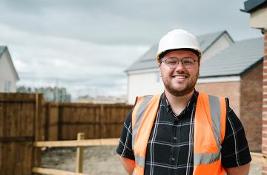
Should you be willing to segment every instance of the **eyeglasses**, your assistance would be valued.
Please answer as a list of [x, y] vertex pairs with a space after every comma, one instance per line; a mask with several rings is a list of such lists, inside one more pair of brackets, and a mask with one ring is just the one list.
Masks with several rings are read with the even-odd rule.
[[176, 68], [180, 61], [182, 65], [183, 66], [186, 68], [191, 68], [196, 64], [194, 63], [198, 61], [196, 60], [191, 57], [184, 57], [180, 59], [175, 57], [170, 57], [168, 58], [162, 58], [161, 63], [163, 63], [168, 66], [168, 67], [172, 69]]

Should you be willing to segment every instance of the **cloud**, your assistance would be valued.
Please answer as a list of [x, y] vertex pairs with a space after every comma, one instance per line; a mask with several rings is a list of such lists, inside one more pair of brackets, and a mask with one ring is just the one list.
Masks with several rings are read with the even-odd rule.
[[[88, 92], [112, 94], [114, 90], [111, 88], [118, 89], [119, 94], [125, 94], [126, 76], [123, 71], [137, 58], [144, 53], [149, 46], [117, 45], [107, 45], [99, 44], [66, 38], [50, 36], [44, 36], [18, 30], [6, 25], [0, 25], [0, 29], [2, 32], [2, 44], [7, 44], [11, 53], [11, 56], [20, 76], [21, 80], [18, 85], [36, 86], [54, 86], [59, 85], [64, 86], [71, 90], [79, 89], [79, 92]], [[91, 92], [87, 89], [99, 89]], [[71, 91], [75, 94], [77, 92]], [[108, 90], [104, 90], [108, 87]]]
[[186, 28], [197, 34], [201, 34], [211, 32], [228, 29], [234, 31], [233, 35], [239, 38], [246, 37], [243, 33], [238, 31], [248, 31], [254, 34], [247, 24], [248, 18], [248, 14], [239, 11], [243, 6], [243, 1], [239, 0], [228, 2], [221, 0], [216, 1], [208, 0], [199, 1], [193, 0], [182, 1], [170, 0], [164, 1], [160, 0], [136, 1], [126, 1], [120, 0], [100, 1], [92, 0], [88, 1], [82, 0], [75, 0], [43, 1], [27, 0], [22, 2], [14, 1], [5, 1], [0, 3], [0, 7], [2, 14], [0, 18], [1, 22], [21, 30], [44, 35], [76, 39], [101, 44], [150, 44], [156, 42], [161, 35], [173, 28]]
[[7, 45], [11, 53], [13, 60], [21, 78], [20, 84], [26, 84], [36, 86], [61, 84], [60, 85], [68, 87], [73, 93], [79, 94], [91, 92], [92, 93], [126, 93], [126, 76], [123, 71], [133, 62], [137, 59], [151, 46], [157, 42], [160, 37], [168, 31], [174, 28], [184, 28], [196, 34], [201, 34], [223, 30], [227, 30], [234, 39], [239, 39], [250, 38], [260, 36], [260, 32], [249, 27], [248, 20], [248, 14], [239, 11], [243, 7], [243, 0], [228, 1], [220, 0], [215, 1], [211, 0], [204, 0], [200, 1], [194, 0], [145, 0], [126, 1], [124, 0], [59, 0], [55, 1], [41, 0], [2, 0], [0, 3], [0, 36], [2, 45]]

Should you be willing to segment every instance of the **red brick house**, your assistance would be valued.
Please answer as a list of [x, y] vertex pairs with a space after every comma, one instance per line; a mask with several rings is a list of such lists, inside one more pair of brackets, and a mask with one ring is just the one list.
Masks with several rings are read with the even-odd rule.
[[262, 144], [261, 144], [263, 156], [265, 159], [265, 163], [262, 169], [262, 173], [263, 175], [267, 175], [267, 166], [266, 162], [267, 150], [267, 19], [267, 0], [248, 0], [244, 2], [244, 10], [241, 10], [250, 14], [250, 20], [249, 22], [251, 27], [256, 28], [261, 30], [261, 32], [264, 36], [263, 39], [264, 47], [262, 51], [263, 55], [264, 55], [262, 73], [262, 85], [261, 83], [262, 89], [262, 105], [261, 109], [262, 115]]
[[262, 85], [263, 49], [263, 42], [261, 38], [257, 38], [255, 39], [251, 39], [239, 41], [236, 42], [210, 59], [201, 63], [200, 70], [200, 77], [197, 86], [198, 90], [207, 92], [207, 93], [216, 95], [225, 96], [230, 99], [230, 105], [241, 120], [244, 126], [251, 151], [261, 151], [261, 121], [262, 115], [261, 111], [262, 101]]

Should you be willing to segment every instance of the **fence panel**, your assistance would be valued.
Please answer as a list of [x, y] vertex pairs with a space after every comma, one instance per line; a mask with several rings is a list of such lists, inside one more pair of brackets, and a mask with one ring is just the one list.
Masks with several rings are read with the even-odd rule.
[[[112, 138], [119, 137], [124, 120], [131, 107], [130, 105], [120, 104], [95, 104], [73, 103], [63, 103], [58, 105], [57, 115], [49, 113], [50, 122], [53, 118], [57, 118], [58, 128], [58, 140], [71, 140], [76, 139], [77, 133], [81, 132], [85, 133], [88, 139], [108, 138]], [[52, 132], [50, 128], [49, 132], [50, 136]], [[49, 110], [47, 111], [51, 111], [51, 105]], [[56, 105], [52, 105], [54, 109]], [[56, 111], [56, 109], [53, 110]]]
[[120, 136], [122, 127], [126, 116], [130, 110], [132, 106], [124, 105], [117, 104], [119, 105], [103, 105], [103, 116], [101, 116], [101, 134], [102, 138], [116, 138]]
[[27, 175], [31, 174], [31, 169], [33, 165], [38, 166], [40, 162], [39, 152], [33, 150], [33, 141], [54, 140], [75, 140], [77, 133], [81, 132], [85, 133], [88, 139], [113, 138], [119, 137], [125, 117], [131, 108], [131, 105], [119, 104], [95, 104], [73, 103], [62, 103], [58, 104], [52, 103], [44, 103], [43, 99], [41, 94], [2, 93], [0, 93], [0, 175]]
[[58, 113], [59, 107], [59, 105], [55, 103], [46, 103], [44, 106], [45, 129], [45, 140], [52, 141], [57, 141], [58, 139], [58, 133], [59, 117]]
[[8, 94], [4, 93], [0, 93], [0, 169], [1, 175], [27, 175], [31, 174], [31, 170], [33, 162], [33, 153], [32, 149], [34, 140], [42, 138], [42, 117], [40, 108], [42, 100], [42, 96], [39, 94], [22, 94], [12, 93]]

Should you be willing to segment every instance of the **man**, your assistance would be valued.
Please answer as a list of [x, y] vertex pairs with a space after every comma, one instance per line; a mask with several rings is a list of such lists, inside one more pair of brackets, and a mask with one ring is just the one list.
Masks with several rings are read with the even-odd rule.
[[187, 31], [176, 29], [163, 36], [158, 45], [157, 59], [161, 77], [164, 85], [164, 91], [161, 95], [138, 97], [132, 112], [128, 116], [125, 122], [117, 152], [121, 157], [122, 163], [129, 174], [140, 175], [223, 175], [227, 173], [229, 175], [244, 175], [248, 174], [251, 158], [247, 142], [242, 124], [233, 111], [229, 106], [229, 102], [227, 98], [212, 96], [205, 93], [196, 91], [195, 87], [199, 74], [201, 51], [196, 37]]

